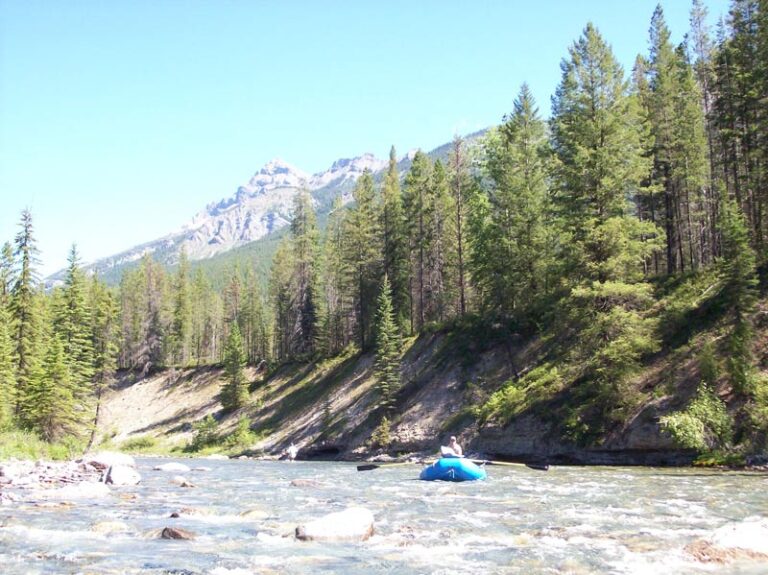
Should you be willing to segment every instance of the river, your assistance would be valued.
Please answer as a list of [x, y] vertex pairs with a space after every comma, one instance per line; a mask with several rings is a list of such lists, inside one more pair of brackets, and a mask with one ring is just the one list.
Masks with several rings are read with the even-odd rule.
[[[765, 562], [722, 565], [696, 563], [684, 550], [685, 545], [726, 524], [768, 515], [768, 476], [759, 474], [681, 469], [554, 467], [545, 472], [521, 467], [488, 466], [489, 480], [459, 484], [416, 481], [420, 467], [416, 464], [357, 472], [355, 464], [320, 462], [268, 462], [248, 460], [177, 460], [194, 468], [183, 475], [196, 486], [186, 488], [170, 483], [175, 474], [153, 470], [154, 466], [176, 460], [141, 458], [136, 461], [143, 480], [138, 486], [114, 488], [104, 497], [68, 502], [43, 501], [36, 492], [20, 493], [19, 501], [0, 507], [0, 571], [3, 575], [58, 574], [210, 574], [214, 575], [342, 573], [391, 574], [613, 573], [618, 574], [766, 573]], [[363, 543], [326, 543], [297, 541], [292, 534], [298, 524], [353, 505], [366, 507], [375, 514], [375, 535]], [[158, 540], [158, 531], [167, 526], [180, 527], [196, 534], [195, 540]], [[102, 534], [104, 524], [112, 526], [112, 533]]]

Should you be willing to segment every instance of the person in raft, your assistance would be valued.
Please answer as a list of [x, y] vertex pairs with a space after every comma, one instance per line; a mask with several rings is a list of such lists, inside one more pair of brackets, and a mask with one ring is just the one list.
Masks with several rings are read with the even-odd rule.
[[451, 436], [448, 444], [447, 448], [441, 448], [442, 455], [449, 457], [463, 457], [463, 452], [461, 447], [458, 443], [455, 436]]

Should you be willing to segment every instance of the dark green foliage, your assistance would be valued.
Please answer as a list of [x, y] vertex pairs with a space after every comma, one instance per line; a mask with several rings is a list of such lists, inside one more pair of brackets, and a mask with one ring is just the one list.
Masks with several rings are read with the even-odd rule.
[[394, 404], [394, 397], [401, 385], [400, 376], [400, 353], [401, 344], [398, 326], [395, 321], [390, 284], [385, 275], [378, 301], [376, 318], [375, 343], [375, 370], [379, 395], [379, 405], [385, 412], [391, 410]]
[[224, 353], [225, 383], [222, 388], [221, 395], [221, 402], [223, 407], [228, 410], [234, 410], [244, 406], [249, 398], [248, 383], [244, 369], [246, 361], [240, 330], [237, 322], [232, 322]]

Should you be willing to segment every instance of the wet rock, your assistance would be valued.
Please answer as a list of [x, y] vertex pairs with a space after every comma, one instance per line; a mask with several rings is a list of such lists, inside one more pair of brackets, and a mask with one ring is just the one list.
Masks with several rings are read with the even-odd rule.
[[105, 470], [114, 465], [121, 465], [135, 468], [136, 464], [134, 458], [129, 455], [113, 452], [104, 451], [91, 454], [86, 454], [80, 461], [80, 462], [91, 466], [101, 471]]
[[717, 529], [709, 537], [695, 541], [686, 546], [685, 550], [697, 560], [706, 563], [718, 563], [723, 564], [741, 560], [748, 560], [768, 562], [768, 519], [762, 518], [750, 518], [738, 523], [731, 523]]
[[117, 486], [136, 485], [141, 481], [141, 476], [134, 468], [123, 465], [112, 465], [105, 474], [105, 483]]
[[157, 471], [172, 472], [189, 472], [190, 468], [186, 465], [179, 463], [173, 462], [160, 465], [154, 467], [153, 470]]
[[190, 540], [194, 540], [196, 536], [193, 532], [181, 528], [171, 527], [165, 527], [160, 534], [160, 538], [163, 539]]
[[250, 509], [252, 510], [247, 510], [240, 513], [239, 516], [247, 519], [256, 520], [261, 520], [265, 519], [269, 517], [269, 513], [263, 510], [259, 509]]
[[343, 511], [332, 513], [320, 518], [296, 527], [295, 536], [298, 540], [309, 541], [365, 541], [373, 535], [374, 529], [374, 516], [370, 510], [360, 507], [352, 507]]
[[116, 533], [123, 533], [129, 531], [128, 525], [120, 521], [101, 521], [91, 525], [91, 531], [104, 535]]
[[182, 487], [189, 488], [193, 488], [197, 486], [182, 476], [175, 476], [171, 481], [171, 483]]
[[297, 487], [322, 487], [323, 485], [322, 483], [316, 480], [312, 479], [295, 479], [290, 482], [290, 486]]

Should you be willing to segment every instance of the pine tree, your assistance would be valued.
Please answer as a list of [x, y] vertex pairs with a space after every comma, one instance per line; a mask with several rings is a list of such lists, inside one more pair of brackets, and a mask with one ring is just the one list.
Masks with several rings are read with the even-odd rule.
[[94, 356], [93, 366], [94, 370], [93, 381], [96, 401], [90, 438], [88, 445], [89, 449], [94, 440], [101, 408], [101, 401], [104, 390], [108, 388], [114, 383], [116, 374], [117, 364], [119, 329], [119, 306], [115, 294], [102, 283], [94, 273], [90, 282], [88, 298], [91, 311], [91, 322], [90, 331]]
[[514, 103], [514, 112], [505, 117], [502, 127], [490, 135], [486, 142], [487, 170], [490, 179], [488, 237], [484, 243], [482, 253], [474, 256], [473, 261], [486, 260], [473, 274], [473, 279], [484, 286], [487, 307], [504, 316], [523, 316], [531, 310], [534, 302], [545, 294], [550, 284], [548, 279], [552, 265], [551, 240], [547, 223], [550, 218], [549, 195], [547, 183], [547, 137], [545, 123], [539, 118], [533, 96], [525, 83]]
[[268, 338], [267, 319], [259, 280], [254, 272], [253, 268], [248, 268], [245, 275], [243, 305], [240, 315], [243, 326], [243, 336], [248, 363], [257, 366], [259, 362], [268, 358], [269, 343]]
[[722, 239], [722, 257], [718, 264], [721, 278], [722, 291], [728, 308], [732, 316], [733, 325], [729, 338], [729, 354], [728, 365], [732, 383], [735, 390], [742, 393], [749, 392], [754, 365], [751, 348], [754, 334], [751, 318], [757, 299], [756, 255], [750, 246], [748, 228], [743, 217], [734, 201], [724, 197], [723, 203], [721, 229]]
[[570, 317], [579, 331], [579, 350], [585, 362], [586, 372], [603, 398], [604, 417], [610, 418], [614, 407], [623, 400], [623, 381], [635, 370], [642, 355], [656, 349], [653, 323], [641, 313], [650, 303], [650, 286], [642, 282], [642, 264], [659, 244], [652, 241], [660, 235], [654, 225], [637, 219], [627, 199], [636, 195], [650, 164], [643, 155], [642, 128], [634, 98], [629, 95], [622, 69], [593, 25], [589, 23], [582, 36], [569, 50], [570, 58], [562, 63], [562, 79], [553, 101], [552, 142], [558, 161], [556, 173], [558, 203], [562, 214], [564, 245], [567, 249]]
[[24, 424], [24, 404], [29, 404], [31, 389], [40, 373], [44, 350], [42, 343], [42, 330], [38, 289], [38, 279], [36, 269], [38, 252], [35, 239], [31, 213], [25, 209], [21, 215], [20, 230], [16, 236], [14, 257], [18, 267], [11, 292], [10, 308], [13, 331], [12, 339], [15, 343], [15, 367], [17, 388], [15, 394], [16, 403], [15, 412], [17, 418]]
[[174, 363], [186, 364], [190, 358], [192, 313], [190, 267], [186, 249], [182, 248], [174, 284], [174, 296], [173, 319], [171, 331], [171, 353]]
[[73, 399], [78, 405], [79, 415], [83, 420], [90, 415], [90, 404], [93, 394], [94, 356], [91, 328], [91, 311], [87, 299], [87, 288], [84, 274], [80, 268], [79, 257], [76, 246], [72, 245], [68, 259], [68, 266], [59, 304], [54, 311], [54, 331], [59, 337], [64, 347], [63, 352], [67, 365]]
[[291, 357], [293, 335], [297, 319], [292, 280], [292, 274], [294, 267], [293, 254], [290, 238], [286, 238], [281, 241], [273, 258], [270, 274], [269, 286], [270, 296], [274, 317], [274, 354], [276, 358], [283, 360]]
[[402, 193], [395, 149], [392, 145], [390, 152], [388, 168], [385, 177], [382, 192], [381, 226], [383, 239], [383, 272], [390, 278], [392, 289], [394, 310], [397, 323], [402, 333], [406, 332], [410, 324], [410, 300], [408, 290], [408, 250]]
[[13, 352], [13, 343], [10, 336], [10, 315], [5, 304], [0, 300], [0, 431], [7, 429], [12, 425], [14, 415], [15, 399], [15, 389], [16, 385], [14, 369]]
[[292, 330], [290, 347], [291, 355], [301, 356], [310, 355], [315, 352], [318, 338], [318, 275], [316, 266], [319, 254], [318, 234], [316, 217], [308, 190], [302, 189], [294, 198], [294, 210], [291, 223], [291, 231], [294, 267], [292, 281], [292, 289], [295, 295], [295, 309], [293, 313], [296, 322]]
[[323, 247], [322, 286], [324, 297], [324, 321], [322, 329], [324, 352], [329, 355], [336, 355], [350, 340], [350, 326], [354, 320], [354, 310], [351, 300], [351, 291], [346, 283], [350, 275], [345, 269], [346, 265], [344, 255], [345, 242], [344, 233], [344, 209], [341, 202], [341, 197], [336, 197], [328, 221]]
[[387, 276], [384, 276], [381, 291], [378, 298], [376, 318], [375, 361], [375, 370], [379, 395], [379, 406], [386, 411], [390, 411], [394, 405], [394, 396], [400, 386], [400, 351], [401, 345], [399, 331], [395, 319], [390, 286]]
[[29, 399], [26, 405], [25, 421], [46, 441], [53, 442], [70, 435], [77, 435], [81, 422], [73, 391], [73, 383], [65, 352], [65, 343], [60, 335], [54, 335], [50, 341], [40, 377], [34, 380]]
[[467, 313], [468, 301], [467, 261], [469, 239], [465, 231], [468, 214], [468, 207], [474, 192], [474, 186], [469, 173], [470, 158], [463, 140], [457, 135], [453, 140], [449, 163], [450, 185], [453, 202], [454, 216], [453, 216], [456, 252], [456, 262], [455, 269], [458, 294], [458, 301], [457, 306], [459, 315], [463, 317]]
[[421, 331], [426, 323], [426, 294], [428, 277], [427, 258], [430, 248], [430, 243], [432, 238], [429, 223], [432, 217], [433, 206], [430, 201], [430, 197], [432, 189], [432, 164], [428, 156], [419, 150], [414, 156], [410, 169], [405, 178], [404, 204], [406, 217], [409, 242], [409, 250], [411, 263], [410, 284], [412, 325], [410, 329], [412, 333]]
[[346, 278], [344, 283], [350, 291], [356, 316], [355, 330], [361, 349], [366, 350], [370, 347], [375, 307], [376, 293], [381, 275], [382, 259], [381, 237], [372, 174], [367, 168], [357, 182], [353, 192], [354, 205], [349, 209], [344, 220], [343, 249], [344, 266]]
[[246, 357], [244, 352], [240, 330], [237, 322], [231, 322], [229, 334], [224, 354], [225, 381], [221, 393], [221, 402], [223, 407], [228, 410], [235, 410], [245, 405], [249, 397], [248, 383], [244, 370]]

